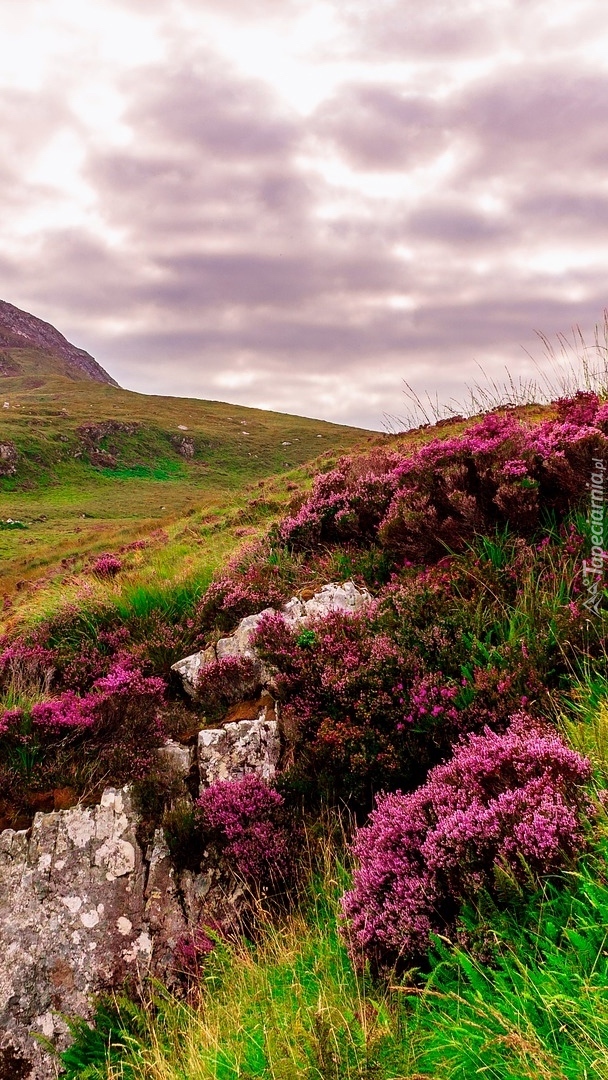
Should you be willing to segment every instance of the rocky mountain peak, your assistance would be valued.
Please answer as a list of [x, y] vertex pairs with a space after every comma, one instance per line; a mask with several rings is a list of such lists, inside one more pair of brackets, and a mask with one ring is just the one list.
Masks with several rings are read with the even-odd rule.
[[[100, 366], [90, 354], [70, 343], [54, 326], [7, 302], [0, 300], [0, 347], [16, 348], [31, 347], [43, 350], [63, 359], [78, 376], [109, 385], [118, 386], [114, 379]], [[11, 373], [8, 369], [5, 374]]]

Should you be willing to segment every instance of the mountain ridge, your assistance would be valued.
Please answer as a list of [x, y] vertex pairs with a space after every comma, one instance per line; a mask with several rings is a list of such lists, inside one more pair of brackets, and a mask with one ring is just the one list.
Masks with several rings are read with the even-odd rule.
[[10, 354], [0, 355], [0, 377], [12, 377], [21, 373], [19, 358], [12, 355], [14, 349], [32, 348], [59, 358], [65, 362], [71, 377], [88, 379], [97, 383], [118, 387], [119, 385], [89, 353], [72, 344], [53, 325], [6, 301], [0, 299], [0, 349], [10, 349]]

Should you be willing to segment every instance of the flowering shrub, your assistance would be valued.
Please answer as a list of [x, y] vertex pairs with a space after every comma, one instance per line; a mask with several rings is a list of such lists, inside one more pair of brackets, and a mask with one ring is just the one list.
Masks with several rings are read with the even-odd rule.
[[449, 932], [463, 901], [483, 889], [494, 890], [496, 871], [506, 871], [520, 882], [555, 871], [576, 855], [583, 841], [581, 816], [588, 807], [584, 786], [592, 775], [589, 761], [567, 747], [556, 735], [543, 730], [523, 714], [517, 715], [503, 735], [486, 730], [459, 743], [450, 762], [432, 769], [424, 785], [410, 794], [381, 795], [367, 825], [358, 831], [353, 850], [360, 867], [355, 871], [352, 888], [342, 900], [348, 936], [354, 948], [378, 964], [415, 961], [427, 950], [430, 932]]
[[56, 658], [52, 650], [37, 643], [26, 642], [22, 639], [18, 639], [6, 645], [0, 654], [0, 691], [4, 693], [36, 693], [48, 690], [54, 675]]
[[108, 553], [104, 553], [95, 560], [92, 567], [92, 573], [103, 578], [114, 578], [122, 569], [122, 561], [115, 555]]
[[211, 662], [201, 669], [197, 682], [197, 698], [201, 707], [208, 719], [219, 719], [231, 704], [255, 692], [260, 683], [259, 667], [255, 660], [238, 656], [228, 656]]
[[425, 562], [437, 561], [448, 550], [461, 551], [476, 533], [491, 531], [508, 523], [512, 530], [526, 536], [539, 527], [541, 510], [553, 512], [559, 524], [567, 511], [582, 501], [593, 456], [605, 454], [608, 446], [606, 412], [594, 394], [579, 392], [574, 398], [556, 402], [556, 417], [532, 427], [510, 413], [490, 413], [458, 437], [434, 440], [405, 457], [378, 453], [367, 461], [343, 458], [334, 471], [318, 478], [310, 498], [279, 526], [280, 539], [294, 550], [311, 550], [323, 543], [378, 541], [394, 558]]
[[72, 691], [67, 691], [59, 698], [34, 705], [31, 710], [31, 717], [35, 725], [47, 732], [57, 734], [64, 733], [70, 729], [83, 730], [94, 726], [97, 718], [96, 709], [100, 699], [95, 695], [89, 695], [84, 698], [80, 698]]
[[291, 594], [290, 584], [295, 585], [295, 577], [289, 572], [286, 582], [282, 576], [278, 561], [272, 558], [272, 551], [261, 541], [249, 545], [229, 563], [224, 573], [210, 585], [196, 612], [197, 624], [202, 627], [214, 627], [220, 630], [231, 630], [242, 618], [271, 606], [280, 607]]
[[291, 848], [288, 834], [284, 826], [282, 813], [284, 801], [281, 795], [255, 774], [249, 774], [237, 780], [216, 782], [204, 790], [197, 803], [203, 826], [215, 833], [225, 856], [234, 866], [239, 874], [251, 885], [263, 886], [269, 881], [275, 886], [285, 883], [292, 871]]
[[195, 978], [199, 977], [205, 960], [214, 949], [215, 944], [206, 931], [206, 928], [196, 927], [191, 934], [181, 936], [176, 943], [174, 957], [176, 966], [182, 975]]
[[32, 705], [29, 710], [19, 709], [8, 710], [0, 715], [0, 735], [9, 741], [11, 747], [26, 749], [44, 755], [41, 761], [42, 779], [47, 784], [63, 782], [75, 783], [82, 773], [90, 784], [96, 776], [116, 782], [136, 779], [144, 775], [152, 761], [154, 747], [163, 741], [164, 736], [159, 709], [164, 693], [164, 681], [157, 677], [144, 676], [140, 670], [123, 662], [114, 666], [107, 675], [97, 680], [87, 694], [80, 696], [70, 689], [57, 697]]

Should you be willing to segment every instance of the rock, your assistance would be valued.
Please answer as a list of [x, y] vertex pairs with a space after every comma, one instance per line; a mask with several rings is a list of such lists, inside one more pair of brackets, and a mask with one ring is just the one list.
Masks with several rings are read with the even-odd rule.
[[209, 663], [217, 659], [214, 646], [203, 651], [192, 654], [173, 664], [171, 670], [175, 671], [181, 678], [184, 689], [189, 696], [196, 697], [196, 687], [201, 668], [205, 666]]
[[[274, 613], [274, 609], [269, 607], [258, 613], [247, 617], [242, 620], [233, 634], [218, 641], [216, 645], [178, 661], [171, 667], [181, 678], [185, 690], [191, 697], [196, 698], [196, 687], [202, 669], [211, 662], [228, 657], [239, 657], [245, 659], [257, 659], [255, 651], [251, 645], [251, 637], [263, 616]], [[283, 606], [281, 612], [292, 628], [314, 617], [323, 617], [333, 611], [342, 611], [354, 614], [364, 609], [371, 601], [371, 596], [367, 590], [359, 589], [351, 580], [341, 584], [332, 583], [325, 585], [307, 601], [294, 597]], [[255, 674], [260, 686], [272, 685], [272, 675], [260, 662]], [[256, 687], [248, 684], [236, 689], [244, 697], [251, 693]]]
[[[91, 998], [103, 990], [117, 987], [128, 974], [140, 979], [148, 974], [171, 986], [177, 975], [180, 942], [206, 924], [237, 929], [247, 898], [227, 867], [205, 866], [204, 872], [176, 871], [162, 831], [158, 830], [144, 856], [137, 838], [139, 819], [128, 789], [106, 789], [98, 806], [77, 806], [36, 815], [31, 830], [0, 832], [0, 1080], [7, 1076], [49, 1080], [57, 1075], [57, 1060], [32, 1037], [40, 1033], [62, 1050], [70, 1036], [61, 1015], [91, 1017]], [[201, 784], [239, 777], [251, 771], [269, 781], [275, 775], [281, 751], [274, 701], [267, 693], [246, 707], [257, 707], [257, 714], [199, 733], [198, 752]], [[185, 780], [194, 762], [194, 750], [169, 740], [156, 755]], [[69, 788], [48, 793], [57, 803], [70, 802], [74, 794]], [[193, 804], [184, 784], [183, 804], [189, 812]], [[240, 645], [247, 648], [247, 628], [241, 628]]]
[[168, 740], [163, 746], [158, 748], [155, 752], [157, 760], [176, 776], [184, 779], [188, 777], [194, 760], [194, 750], [192, 747], [184, 746], [172, 740]]
[[[188, 459], [193, 459], [195, 455], [196, 451], [195, 443], [192, 437], [188, 436], [181, 436], [171, 435], [171, 443], [180, 455]], [[188, 430], [186, 428], [181, 427], [181, 430]]]
[[18, 453], [15, 444], [9, 440], [5, 442], [0, 442], [0, 476], [11, 476], [16, 474], [17, 470]]
[[[146, 867], [136, 836], [137, 817], [128, 790], [106, 789], [98, 806], [73, 808], [35, 816], [31, 832], [7, 830], [0, 835], [0, 1032], [4, 1033], [2, 1047], [30, 1064], [36, 1080], [56, 1077], [56, 1061], [31, 1037], [34, 1032], [41, 1033], [61, 1047], [67, 1044], [67, 1028], [58, 1014], [90, 1016], [90, 996], [105, 988], [116, 987], [127, 974], [141, 976], [150, 970], [154, 945], [152, 924], [161, 941], [180, 910], [175, 895], [165, 891], [163, 914], [152, 908], [151, 897], [146, 911]], [[157, 887], [163, 859], [158, 855], [147, 889]]]
[[254, 773], [266, 780], [274, 779], [281, 752], [281, 745], [277, 720], [266, 720], [266, 710], [262, 709], [256, 720], [242, 720], [217, 729], [204, 729], [199, 733], [198, 748], [199, 773], [201, 785], [206, 786], [216, 781], [237, 779], [249, 773]]
[[246, 659], [256, 659], [256, 654], [251, 645], [251, 637], [264, 616], [274, 613], [274, 608], [268, 607], [260, 612], [242, 619], [234, 633], [230, 636], [219, 640], [216, 646], [216, 655], [218, 660], [228, 656], [234, 656]]
[[[181, 889], [177, 877], [162, 830], [156, 830], [153, 843], [147, 854], [149, 868], [144, 911], [145, 917], [153, 943], [153, 968], [154, 976], [170, 986], [174, 975], [174, 963], [176, 948], [188, 930], [188, 922], [180, 900]], [[125, 924], [123, 928], [117, 927], [118, 931], [127, 937], [131, 931]]]
[[351, 580], [341, 584], [330, 583], [325, 585], [307, 601], [294, 598], [284, 605], [282, 611], [287, 621], [293, 625], [303, 622], [313, 617], [323, 617], [334, 611], [342, 611], [353, 614], [357, 613], [365, 608], [371, 601], [371, 596], [367, 590], [359, 589]]

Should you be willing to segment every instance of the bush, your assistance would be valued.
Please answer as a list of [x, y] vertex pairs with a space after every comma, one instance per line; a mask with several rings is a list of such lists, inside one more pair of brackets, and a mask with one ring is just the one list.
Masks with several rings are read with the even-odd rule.
[[[68, 785], [77, 787], [93, 785], [99, 781], [121, 783], [141, 778], [152, 764], [154, 747], [162, 743], [164, 735], [160, 714], [165, 682], [160, 678], [144, 676], [139, 669], [123, 662], [95, 682], [89, 693], [80, 697], [70, 690], [58, 696], [22, 709], [7, 710], [0, 715], [1, 757], [6, 761], [20, 760], [24, 754], [37, 760], [36, 770], [29, 779], [36, 786]], [[24, 778], [12, 777], [20, 789]]]
[[265, 890], [268, 882], [275, 887], [285, 885], [293, 869], [289, 837], [283, 822], [284, 798], [255, 774], [249, 774], [239, 779], [228, 781], [217, 781], [204, 790], [197, 803], [203, 827], [215, 834], [224, 855], [248, 884]]
[[522, 886], [557, 870], [576, 855], [583, 842], [582, 814], [589, 808], [584, 786], [592, 775], [589, 761], [570, 749], [555, 735], [544, 730], [520, 713], [503, 735], [487, 730], [460, 743], [449, 763], [433, 768], [423, 786], [411, 794], [391, 793], [380, 797], [367, 825], [359, 830], [352, 849], [360, 867], [354, 873], [353, 887], [342, 899], [352, 949], [378, 965], [419, 961], [428, 948], [431, 932], [450, 933], [462, 903], [483, 890], [496, 893], [497, 877], [506, 875]]
[[379, 543], [392, 558], [420, 563], [435, 562], [448, 551], [463, 551], [477, 532], [491, 532], [508, 524], [513, 532], [529, 537], [541, 526], [543, 515], [552, 514], [557, 524], [586, 497], [586, 483], [594, 456], [606, 456], [608, 426], [607, 411], [594, 394], [579, 392], [574, 398], [556, 402], [557, 416], [533, 427], [509, 413], [490, 413], [458, 437], [434, 440], [405, 457], [380, 452], [367, 459], [342, 459], [335, 470], [318, 478], [309, 499], [280, 525], [279, 536], [293, 551], [312, 551], [327, 543]]
[[122, 569], [122, 561], [115, 555], [108, 553], [104, 553], [95, 560], [92, 567], [92, 573], [97, 576], [104, 578], [114, 578]]

